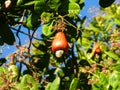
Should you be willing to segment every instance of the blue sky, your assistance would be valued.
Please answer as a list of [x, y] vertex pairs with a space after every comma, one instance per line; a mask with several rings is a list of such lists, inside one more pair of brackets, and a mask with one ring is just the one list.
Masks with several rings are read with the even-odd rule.
[[[87, 13], [89, 12], [89, 8], [94, 7], [99, 7], [99, 0], [85, 0], [85, 5], [84, 9], [80, 11], [80, 14], [83, 18], [83, 16], [87, 16], [87, 18], [88, 18], [92, 17], [94, 13], [93, 14]], [[0, 54], [0, 58], [3, 57], [4, 57], [9, 54], [15, 51], [17, 49], [13, 46], [9, 46], [7, 45], [6, 44], [5, 49], [3, 49], [2, 53], [4, 54]], [[27, 43], [28, 37], [25, 35], [21, 34], [20, 37], [22, 37], [21, 42], [22, 40], [22, 44]], [[27, 31], [27, 29], [23, 28], [20, 30]], [[1, 48], [2, 48], [0, 45], [0, 51], [1, 53]]]
[[83, 10], [82, 9], [80, 13], [82, 14], [80, 15], [87, 16], [88, 18], [93, 17], [91, 16], [93, 15], [88, 13], [90, 8], [93, 7], [99, 7], [99, 0], [85, 0], [85, 6]]

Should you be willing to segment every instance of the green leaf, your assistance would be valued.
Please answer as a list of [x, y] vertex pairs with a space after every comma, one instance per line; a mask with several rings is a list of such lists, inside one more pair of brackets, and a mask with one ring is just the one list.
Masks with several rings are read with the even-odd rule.
[[45, 12], [44, 11], [41, 15], [41, 19], [42, 23], [45, 23], [43, 24], [50, 22], [51, 18], [53, 17], [53, 13]]
[[83, 0], [81, 0], [79, 1], [80, 9], [83, 9], [85, 5], [84, 4], [85, 1]]
[[62, 6], [60, 6], [58, 11], [59, 13], [59, 14], [63, 15], [67, 15], [67, 13], [69, 17], [76, 17], [80, 12], [80, 8], [79, 4], [78, 4], [74, 2], [69, 2], [65, 1], [65, 2], [60, 5]]
[[27, 74], [23, 76], [20, 84], [22, 85], [20, 85], [22, 89], [23, 88], [22, 90], [38, 90], [38, 83], [34, 80], [32, 76], [28, 74]]
[[49, 37], [54, 34], [55, 30], [52, 29], [53, 25], [53, 22], [47, 24], [43, 24], [42, 28], [42, 32], [44, 35]]
[[48, 0], [47, 4], [50, 9], [57, 11], [59, 7], [61, 4], [60, 0]]
[[37, 13], [33, 12], [34, 13], [30, 14], [26, 20], [26, 26], [28, 29], [35, 30], [37, 29], [40, 23], [38, 20], [39, 20], [39, 15]]
[[73, 2], [71, 2], [70, 4], [69, 2], [68, 9], [69, 15], [70, 17], [74, 17], [80, 13], [80, 8], [78, 4]]
[[[28, 5], [32, 5], [36, 3], [38, 1], [30, 1], [30, 2], [23, 4], [27, 6]], [[23, 0], [21, 0], [21, 1], [22, 1]]]
[[7, 61], [6, 60], [5, 58], [0, 58], [0, 66]]
[[84, 0], [80, 0], [79, 3], [79, 4], [83, 4], [84, 2]]
[[3, 79], [4, 78], [0, 77], [0, 87], [1, 87], [5, 84]]
[[45, 90], [50, 90], [51, 84], [53, 83], [49, 82], [45, 88]]
[[70, 0], [68, 1], [77, 3], [82, 0]]
[[91, 31], [94, 31], [96, 33], [101, 33], [101, 30], [99, 26], [98, 28], [95, 24], [91, 23], [90, 22], [90, 27], [87, 27], [85, 28]]
[[60, 79], [61, 78], [57, 77], [56, 78], [52, 83], [50, 89], [51, 90], [59, 90], [60, 84]]
[[113, 67], [111, 68], [117, 71], [120, 72], [120, 64], [115, 63], [115, 64], [110, 65]]
[[94, 82], [97, 78], [98, 79], [97, 83], [93, 84], [92, 85], [92, 90], [109, 90], [107, 89], [108, 87], [108, 76], [106, 74], [99, 72], [98, 73], [94, 73], [94, 77], [93, 75], [92, 79]]
[[[8, 74], [8, 69], [6, 68], [1, 66], [0, 69], [0, 87], [1, 87], [6, 84], [4, 80], [5, 78], [3, 78], [7, 75], [5, 74]], [[7, 81], [9, 79], [7, 78], [6, 78]]]
[[64, 72], [59, 68], [56, 68], [55, 72], [53, 72], [59, 76], [59, 77], [63, 77], [64, 76]]
[[111, 5], [115, 0], [99, 0], [99, 3], [101, 7], [105, 8]]
[[6, 24], [2, 23], [3, 24], [0, 24], [1, 29], [0, 32], [0, 36], [2, 41], [0, 41], [2, 45], [3, 42], [9, 44], [9, 45], [13, 45], [15, 41], [15, 38], [13, 33], [10, 29]]
[[10, 65], [8, 69], [12, 74], [11, 79], [17, 79], [19, 72], [19, 71], [16, 65]]
[[7, 74], [8, 73], [8, 69], [4, 67], [1, 66], [0, 69], [0, 74]]
[[91, 42], [91, 41], [86, 38], [83, 37], [82, 40], [82, 46], [86, 49], [88, 50], [90, 48]]
[[9, 27], [8, 28], [8, 24], [6, 24], [6, 19], [4, 14], [0, 14], [0, 38], [1, 42], [0, 40], [1, 44], [3, 44], [3, 42], [9, 44], [9, 45], [13, 45], [15, 41], [15, 38], [13, 33]]
[[36, 1], [34, 5], [34, 9], [36, 13], [41, 14], [44, 10], [45, 12], [45, 8], [46, 8], [44, 0], [38, 0], [40, 1]]
[[110, 57], [117, 61], [120, 60], [119, 56], [114, 53], [115, 52], [109, 51], [108, 52], [106, 51], [103, 52], [108, 55]]
[[115, 23], [119, 26], [120, 26], [120, 20], [119, 19], [115, 19]]
[[17, 5], [18, 6], [22, 5], [24, 0], [17, 0], [16, 6]]
[[103, 73], [99, 73], [99, 79], [100, 77], [99, 83], [103, 85], [104, 86], [108, 84], [108, 76], [105, 76], [107, 75]]
[[110, 73], [109, 79], [109, 83], [112, 87], [113, 89], [111, 90], [120, 90], [120, 72], [114, 71], [113, 71], [111, 75]]
[[78, 78], [74, 78], [71, 83], [70, 86], [69, 90], [77, 90], [78, 82], [79, 84], [79, 79]]

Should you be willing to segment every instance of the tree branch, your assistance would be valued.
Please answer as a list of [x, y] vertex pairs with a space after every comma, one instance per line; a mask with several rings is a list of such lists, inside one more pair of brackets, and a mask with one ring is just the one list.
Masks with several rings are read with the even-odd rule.
[[[28, 36], [32, 37], [37, 40], [41, 41], [42, 39], [37, 38], [33, 36], [22, 31], [20, 31], [18, 32]], [[10, 27], [12, 30], [17, 31], [18, 31], [18, 30], [12, 27]]]
[[[26, 8], [23, 12], [20, 22], [21, 23], [17, 31], [16, 35], [18, 39], [19, 46], [21, 46], [21, 41], [19, 35], [19, 33], [21, 30], [22, 25], [26, 11]], [[19, 71], [18, 80], [18, 82], [21, 74], [22, 67], [22, 63], [20, 61]]]
[[21, 45], [21, 41], [19, 36], [20, 28], [21, 30], [21, 25], [20, 25], [16, 33], [17, 39], [18, 37], [18, 43], [20, 47]]
[[[28, 48], [28, 52], [30, 55], [30, 48], [32, 44], [32, 40], [36, 30], [33, 31], [31, 36], [29, 36], [29, 42], [30, 40]], [[28, 30], [28, 34], [30, 35], [30, 30]], [[29, 63], [31, 59], [30, 58], [29, 56]]]

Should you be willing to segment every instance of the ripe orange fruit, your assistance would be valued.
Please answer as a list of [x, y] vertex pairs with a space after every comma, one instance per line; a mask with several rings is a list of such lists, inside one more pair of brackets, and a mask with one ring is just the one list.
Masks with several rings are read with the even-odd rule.
[[59, 50], [64, 50], [66, 53], [68, 50], [68, 44], [65, 34], [62, 32], [57, 32], [55, 36], [53, 41], [52, 42], [52, 52], [55, 52]]
[[92, 54], [100, 54], [101, 53], [101, 49], [99, 44], [98, 43], [94, 43], [93, 49], [92, 50]]

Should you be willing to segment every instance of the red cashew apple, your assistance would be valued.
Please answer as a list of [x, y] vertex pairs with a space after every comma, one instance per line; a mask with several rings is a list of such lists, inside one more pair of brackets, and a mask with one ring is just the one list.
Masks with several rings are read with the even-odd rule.
[[[52, 52], [54, 52], [54, 53], [58, 54], [58, 55], [55, 55], [59, 57], [64, 53], [64, 50], [67, 53], [68, 50], [68, 43], [65, 34], [63, 32], [57, 32], [52, 42]], [[59, 55], [60, 54], [60, 55]]]
[[101, 53], [101, 49], [99, 44], [98, 43], [94, 43], [93, 49], [92, 50], [92, 54], [100, 54]]

